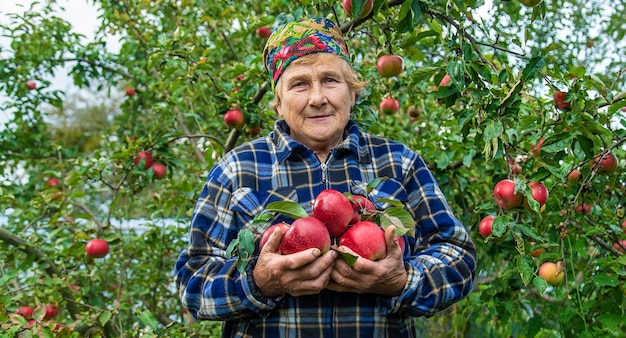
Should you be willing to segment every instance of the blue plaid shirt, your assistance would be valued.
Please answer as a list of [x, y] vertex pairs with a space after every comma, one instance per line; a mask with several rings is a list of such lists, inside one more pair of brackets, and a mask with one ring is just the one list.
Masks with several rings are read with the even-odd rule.
[[[321, 163], [311, 150], [291, 138], [285, 121], [277, 121], [273, 132], [267, 136], [241, 145], [225, 155], [211, 170], [195, 207], [191, 222], [189, 244], [179, 256], [174, 274], [182, 303], [195, 318], [224, 321], [223, 337], [415, 337], [412, 316], [429, 316], [463, 298], [472, 288], [475, 269], [475, 248], [465, 228], [453, 214], [437, 183], [420, 156], [402, 144], [360, 131], [355, 123], [350, 121], [346, 128], [344, 141], [329, 154], [326, 163]], [[307, 212], [311, 212], [313, 200], [324, 188], [365, 195], [367, 182], [379, 177], [388, 177], [368, 195], [380, 210], [387, 206], [376, 201], [381, 198], [401, 200], [416, 221], [415, 237], [406, 237], [405, 267], [408, 273], [408, 282], [400, 296], [390, 297], [368, 294], [342, 293], [326, 290], [317, 295], [294, 297], [287, 295], [276, 298], [265, 298], [257, 288], [252, 277], [254, 257], [243, 274], [236, 269], [237, 258], [229, 258], [226, 253], [229, 244], [269, 202], [287, 200], [297, 201]], [[261, 226], [253, 230], [259, 237], [266, 227]]]

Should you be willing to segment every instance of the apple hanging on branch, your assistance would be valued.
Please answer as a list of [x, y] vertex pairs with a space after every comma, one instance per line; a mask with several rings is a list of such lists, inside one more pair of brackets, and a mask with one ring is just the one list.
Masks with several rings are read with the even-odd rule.
[[496, 184], [493, 191], [493, 195], [495, 199], [497, 204], [504, 209], [511, 209], [521, 205], [523, 201], [523, 195], [516, 187], [517, 183], [510, 179], [503, 179]]
[[397, 55], [392, 54], [390, 55], [383, 55], [378, 58], [376, 65], [377, 72], [383, 77], [391, 77], [400, 75], [404, 69], [404, 63], [403, 58]]

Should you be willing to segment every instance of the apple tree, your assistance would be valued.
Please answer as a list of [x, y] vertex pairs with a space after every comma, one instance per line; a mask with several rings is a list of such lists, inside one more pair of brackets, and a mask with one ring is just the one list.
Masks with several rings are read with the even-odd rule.
[[[273, 95], [261, 60], [268, 29], [285, 21], [325, 15], [341, 23], [355, 68], [370, 84], [353, 111], [353, 117], [365, 130], [401, 141], [423, 155], [454, 210], [477, 244], [478, 260], [475, 288], [466, 299], [430, 318], [416, 318], [416, 329], [425, 336], [625, 336], [626, 225], [625, 206], [626, 77], [624, 4], [598, 0], [499, 0], [489, 1], [349, 0], [350, 14], [339, 0], [182, 1], [92, 0], [100, 18], [94, 39], [87, 39], [62, 17], [63, 2], [34, 3], [18, 13], [1, 13], [8, 19], [0, 28], [7, 44], [0, 47], [0, 85], [3, 120], [0, 136], [0, 330], [7, 337], [29, 332], [50, 336], [220, 335], [219, 322], [195, 323], [181, 307], [171, 278], [175, 260], [186, 243], [187, 224], [208, 169], [226, 152], [241, 143], [268, 133], [276, 117], [269, 105]], [[70, 77], [76, 92], [54, 86], [60, 72]], [[88, 241], [105, 240], [109, 251], [102, 249], [85, 251]], [[505, 179], [513, 183], [494, 199], [494, 187]], [[119, 36], [120, 48], [114, 51], [105, 43], [108, 36]], [[491, 216], [487, 225], [479, 226], [484, 217]], [[379, 64], [381, 58], [396, 63]]]

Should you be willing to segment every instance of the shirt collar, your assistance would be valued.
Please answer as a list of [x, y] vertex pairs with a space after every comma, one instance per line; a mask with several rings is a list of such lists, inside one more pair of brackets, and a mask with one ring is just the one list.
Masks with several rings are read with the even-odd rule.
[[[344, 130], [345, 137], [343, 142], [334, 149], [342, 151], [348, 151], [354, 154], [360, 163], [371, 163], [371, 158], [366, 139], [361, 133], [357, 125], [354, 121], [350, 120]], [[275, 146], [278, 161], [281, 162], [293, 154], [306, 150], [306, 146], [294, 140], [289, 134], [289, 127], [284, 120], [277, 120], [274, 125], [274, 129], [270, 137]]]

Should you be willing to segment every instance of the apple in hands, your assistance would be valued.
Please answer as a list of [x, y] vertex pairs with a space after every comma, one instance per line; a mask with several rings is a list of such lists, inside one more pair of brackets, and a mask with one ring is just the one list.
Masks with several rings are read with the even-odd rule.
[[339, 245], [347, 247], [360, 256], [370, 260], [379, 260], [385, 257], [387, 251], [385, 235], [383, 230], [376, 224], [370, 221], [362, 221], [349, 228], [339, 239]]
[[359, 195], [354, 195], [350, 197], [350, 201], [354, 210], [354, 216], [350, 222], [350, 224], [355, 224], [361, 221], [362, 215], [365, 216], [366, 220], [371, 220], [374, 218], [373, 214], [376, 210], [375, 205], [370, 200], [363, 196]]
[[288, 230], [289, 226], [287, 223], [281, 222], [282, 223], [277, 223], [272, 225], [265, 230], [262, 235], [259, 244], [259, 249], [261, 250], [267, 242], [272, 234], [276, 229], [277, 228], [281, 228], [282, 230], [282, 234], [284, 234]]
[[354, 210], [352, 204], [348, 198], [339, 191], [332, 189], [325, 189], [315, 199], [310, 216], [314, 217], [321, 221], [328, 230], [331, 237], [339, 237], [347, 228], [354, 216]]
[[308, 216], [295, 220], [284, 233], [280, 242], [279, 251], [280, 255], [286, 255], [296, 253], [307, 249], [316, 248], [323, 254], [329, 251], [331, 242], [329, 232], [324, 223], [315, 217]]

